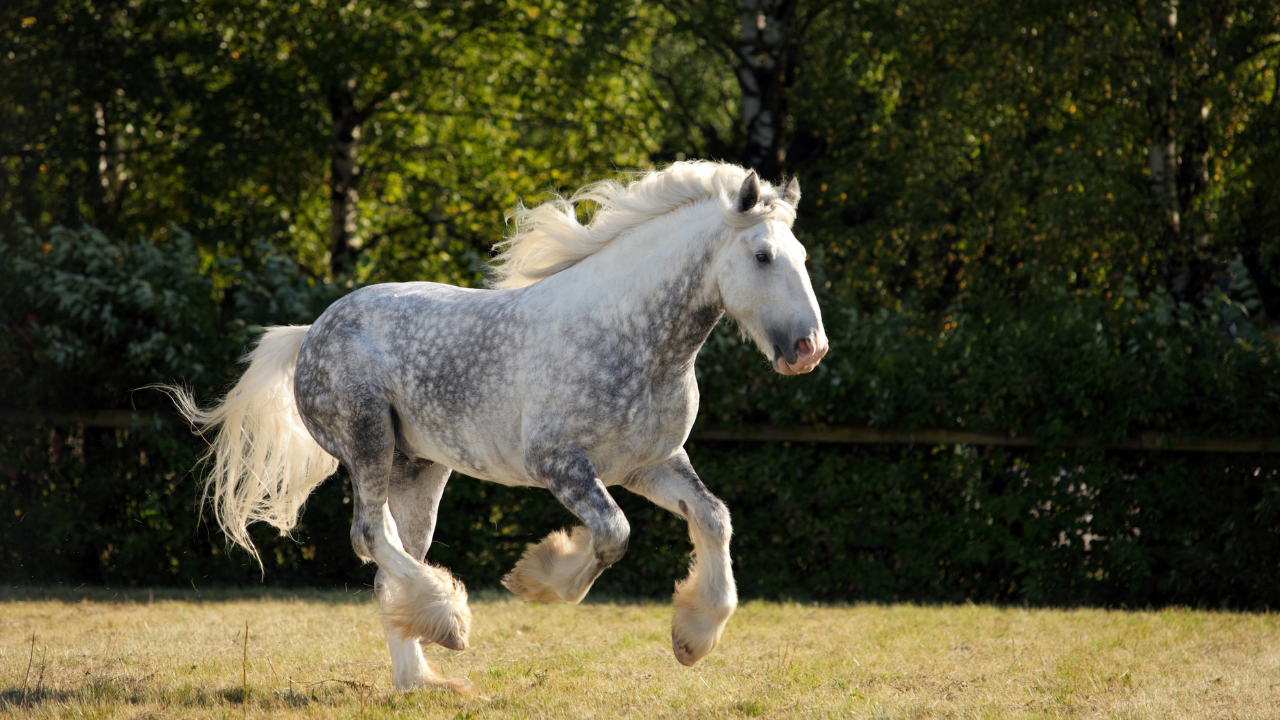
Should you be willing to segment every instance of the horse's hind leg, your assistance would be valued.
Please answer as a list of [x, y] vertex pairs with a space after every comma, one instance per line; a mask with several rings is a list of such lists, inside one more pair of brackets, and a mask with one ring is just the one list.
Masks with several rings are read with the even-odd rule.
[[726, 623], [736, 607], [737, 595], [730, 562], [729, 543], [732, 530], [728, 510], [722, 502], [708, 491], [694, 471], [685, 452], [681, 450], [666, 463], [630, 480], [626, 487], [687, 520], [695, 553], [688, 577], [677, 583], [673, 599], [675, 610], [672, 627], [673, 651], [677, 660], [685, 665], [692, 665], [712, 651], [718, 643]]
[[629, 533], [629, 524], [596, 475], [594, 468], [584, 452], [575, 448], [561, 449], [529, 453], [527, 464], [531, 474], [556, 496], [561, 503], [583, 521], [586, 527], [575, 528], [572, 533], [556, 531], [536, 545], [530, 545], [511, 573], [503, 579], [503, 585], [526, 600], [580, 602], [598, 576], [625, 554]]
[[411, 459], [397, 452], [393, 461], [393, 471], [389, 486], [389, 508], [398, 528], [398, 535], [406, 552], [413, 558], [424, 561], [431, 545], [436, 523], [438, 506], [451, 472], [449, 468], [422, 458]]
[[[465, 588], [444, 569], [424, 563], [406, 551], [389, 505], [395, 454], [395, 429], [390, 405], [376, 388], [347, 387], [338, 401], [314, 392], [310, 395], [305, 417], [312, 432], [326, 449], [342, 458], [351, 473], [355, 510], [350, 537], [357, 555], [377, 562], [382, 575], [380, 601], [383, 619], [403, 640], [424, 640], [457, 649], [466, 648], [471, 619]], [[425, 538], [420, 544], [425, 553]]]
[[[399, 539], [407, 554], [424, 562], [433, 535], [439, 502], [450, 473], [450, 469], [423, 459], [412, 460], [396, 452], [389, 487], [388, 505]], [[439, 676], [425, 659], [419, 638], [405, 638], [383, 615], [387, 643], [392, 659], [394, 684], [398, 691], [420, 688], [446, 688], [462, 691], [467, 685], [466, 681], [450, 680]], [[389, 599], [389, 576], [385, 570], [379, 569], [375, 581], [375, 588], [381, 603]]]

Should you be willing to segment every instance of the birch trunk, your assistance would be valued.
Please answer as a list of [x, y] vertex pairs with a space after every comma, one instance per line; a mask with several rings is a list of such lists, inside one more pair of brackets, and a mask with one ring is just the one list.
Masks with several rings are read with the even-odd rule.
[[795, 8], [795, 0], [742, 0], [740, 38], [738, 52], [739, 62], [736, 73], [742, 95], [742, 115], [745, 139], [743, 163], [765, 178], [779, 176], [786, 158], [786, 89], [790, 82], [793, 48], [788, 26]]
[[357, 248], [358, 186], [360, 171], [358, 153], [362, 116], [356, 107], [353, 92], [354, 80], [330, 87], [328, 97], [333, 125], [334, 141], [330, 172], [330, 272], [335, 280], [351, 270]]
[[1175, 0], [1156, 5], [1152, 16], [1153, 28], [1157, 34], [1158, 56], [1154, 67], [1147, 79], [1149, 88], [1148, 107], [1152, 130], [1148, 148], [1150, 187], [1161, 223], [1166, 266], [1162, 271], [1169, 289], [1175, 296], [1181, 296], [1187, 291], [1190, 280], [1190, 269], [1183, 252], [1180, 239], [1182, 222], [1178, 184], [1178, 159], [1176, 129], [1177, 115], [1176, 51], [1175, 42], [1177, 35], [1177, 9]]
[[95, 102], [92, 141], [98, 154], [93, 188], [90, 194], [93, 213], [93, 223], [100, 229], [111, 233], [116, 227], [116, 219], [120, 211], [125, 185], [124, 154], [123, 141], [119, 132], [109, 125], [107, 103]]

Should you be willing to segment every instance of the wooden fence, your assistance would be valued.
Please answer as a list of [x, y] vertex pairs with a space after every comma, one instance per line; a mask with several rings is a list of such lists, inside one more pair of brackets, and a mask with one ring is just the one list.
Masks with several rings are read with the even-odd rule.
[[[901, 444], [931, 446], [956, 444], [984, 446], [1039, 447], [1048, 445], [1075, 448], [1096, 446], [1096, 440], [1086, 437], [1067, 438], [1051, 443], [1043, 443], [1033, 436], [994, 432], [981, 432], [945, 429], [924, 429], [911, 432], [898, 432], [856, 427], [766, 426], [727, 428], [708, 428], [692, 433], [690, 441], [736, 441], [859, 444]], [[178, 420], [172, 414], [123, 410], [96, 410], [52, 412], [0, 410], [0, 423], [39, 426], [67, 426], [123, 428], [174, 423]], [[1145, 432], [1127, 440], [1101, 444], [1107, 449], [1144, 451], [1240, 453], [1280, 453], [1280, 439], [1199, 438], [1163, 432]]]

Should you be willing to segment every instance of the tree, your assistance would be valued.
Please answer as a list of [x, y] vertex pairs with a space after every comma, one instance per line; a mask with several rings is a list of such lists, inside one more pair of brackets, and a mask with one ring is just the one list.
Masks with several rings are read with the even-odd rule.
[[[515, 13], [501, 4], [461, 2], [402, 4], [336, 2], [233, 1], [212, 3], [213, 30], [224, 38], [235, 69], [225, 89], [236, 95], [258, 121], [265, 117], [272, 123], [290, 122], [286, 118], [311, 115], [310, 124], [318, 124], [321, 113], [327, 114], [327, 148], [297, 147], [300, 155], [319, 152], [328, 156], [327, 189], [329, 212], [327, 242], [330, 276], [343, 278], [353, 272], [361, 241], [358, 219], [362, 174], [361, 149], [362, 133], [369, 122], [386, 114], [389, 102], [429, 102], [436, 82], [465, 52], [463, 45], [505, 40], [523, 29]], [[295, 128], [294, 138], [308, 138], [307, 128]]]
[[[14, 57], [0, 59], [9, 113], [23, 120], [4, 129], [4, 212], [23, 211], [39, 227], [86, 221], [127, 236], [163, 234], [171, 221], [188, 227], [203, 247], [218, 255], [250, 253], [260, 238], [291, 249], [318, 278], [376, 279], [424, 277], [472, 284], [482, 281], [482, 265], [490, 245], [501, 237], [502, 215], [523, 195], [597, 178], [612, 167], [645, 165], [658, 133], [642, 73], [610, 56], [583, 55], [583, 22], [597, 11], [586, 4], [552, 2], [518, 7], [503, 3], [428, 3], [422, 7], [361, 3], [209, 0], [192, 4], [157, 1], [106, 6], [82, 0], [62, 0], [48, 5], [28, 1], [8, 8]], [[104, 192], [102, 178], [123, 184], [120, 192]]]
[[982, 290], [1011, 298], [1064, 285], [1077, 292], [1117, 294], [1126, 275], [1148, 290], [1161, 285], [1186, 301], [1204, 297], [1251, 231], [1245, 196], [1271, 193], [1239, 181], [1261, 149], [1276, 78], [1278, 9], [1271, 2], [1205, 3], [1180, 12], [1177, 34], [1163, 33], [1146, 6], [1049, 2], [865, 4], [850, 14], [821, 16], [809, 34], [809, 59], [792, 92], [792, 162], [805, 176], [828, 273], [863, 303], [892, 304], [914, 296], [937, 312]]
[[[819, 16], [840, 14], [845, 10], [843, 3], [812, 3], [801, 0], [749, 0], [699, 3], [680, 0], [662, 3], [670, 17], [665, 23], [685, 41], [657, 45], [646, 64], [671, 95], [673, 107], [684, 116], [684, 124], [698, 127], [707, 146], [692, 148], [720, 156], [730, 155], [767, 178], [779, 178], [787, 168], [790, 141], [789, 106], [791, 90], [804, 59], [808, 33]], [[707, 97], [734, 116], [734, 124], [706, 122], [717, 114], [707, 106]], [[699, 77], [707, 75], [735, 77], [737, 85], [731, 88]], [[660, 56], [678, 53], [675, 63]]]

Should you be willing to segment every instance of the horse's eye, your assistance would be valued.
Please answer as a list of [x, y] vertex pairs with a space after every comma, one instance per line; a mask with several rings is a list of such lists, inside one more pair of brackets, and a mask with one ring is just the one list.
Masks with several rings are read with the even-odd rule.
[[770, 258], [768, 254], [764, 252], [757, 252], [755, 256], [758, 261], [766, 264], [770, 262]]

